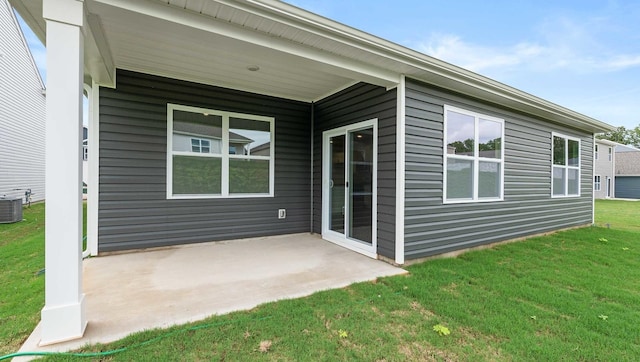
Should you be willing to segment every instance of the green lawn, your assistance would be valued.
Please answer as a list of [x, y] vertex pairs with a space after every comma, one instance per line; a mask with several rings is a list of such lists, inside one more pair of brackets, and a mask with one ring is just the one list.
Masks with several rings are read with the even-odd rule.
[[595, 222], [597, 226], [607, 227], [608, 224], [610, 228], [640, 232], [640, 201], [603, 200], [596, 200]]
[[[417, 360], [584, 361], [640, 361], [640, 246], [639, 241], [640, 203], [627, 202], [614, 205], [597, 201], [597, 224], [611, 223], [611, 227], [587, 227], [468, 253], [455, 258], [434, 260], [409, 267], [410, 275], [380, 279], [374, 283], [359, 283], [346, 288], [318, 293], [305, 298], [266, 304], [247, 312], [234, 313], [183, 326], [139, 333], [109, 345], [89, 347], [82, 352], [126, 349], [103, 359], [110, 360], [218, 360], [241, 361], [266, 360], [291, 361], [346, 360], [387, 361]], [[35, 325], [41, 303], [12, 313], [26, 325]], [[20, 331], [6, 334], [3, 322], [0, 346], [25, 338], [28, 332]], [[40, 281], [33, 273], [38, 267], [24, 268], [24, 278]], [[630, 219], [624, 228], [617, 224], [621, 219], [612, 212], [619, 212]], [[436, 325], [446, 327], [451, 333], [443, 336], [433, 330]], [[1, 280], [12, 288], [20, 288], [22, 284]], [[3, 258], [10, 244], [4, 244], [0, 252]], [[3, 299], [14, 296], [14, 292], [3, 294]], [[7, 268], [3, 260], [3, 279]], [[71, 357], [53, 358], [63, 360]]]

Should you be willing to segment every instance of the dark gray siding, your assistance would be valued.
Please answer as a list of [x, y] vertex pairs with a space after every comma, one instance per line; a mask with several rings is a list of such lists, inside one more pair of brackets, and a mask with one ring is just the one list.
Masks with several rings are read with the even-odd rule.
[[[100, 156], [99, 251], [107, 251], [302, 232], [310, 232], [310, 133], [311, 105], [309, 104], [119, 70], [116, 89], [100, 88]], [[172, 200], [166, 200], [166, 149], [167, 103], [172, 103], [275, 117], [275, 198], [255, 198]], [[279, 208], [287, 208], [287, 218], [282, 220], [277, 217]]]
[[322, 132], [331, 129], [375, 118], [378, 119], [378, 212], [377, 244], [378, 254], [391, 258], [395, 257], [395, 169], [396, 125], [396, 90], [387, 91], [383, 88], [367, 84], [360, 83], [317, 102], [314, 106], [314, 207], [313, 228], [316, 233], [321, 233], [322, 199], [321, 179], [322, 175]]
[[[407, 259], [412, 259], [553, 230], [590, 223], [592, 219], [592, 160], [593, 140], [591, 134], [520, 114], [495, 106], [454, 94], [411, 80], [407, 80], [406, 99], [406, 156], [405, 255]], [[505, 160], [504, 201], [485, 203], [443, 204], [443, 104], [450, 105], [505, 119]], [[551, 199], [551, 135], [553, 131], [581, 139], [581, 197]]]
[[[640, 199], [640, 176], [621, 176], [617, 175], [615, 178], [615, 198], [621, 198]], [[604, 179], [602, 188], [606, 188], [606, 185], [604, 185]]]

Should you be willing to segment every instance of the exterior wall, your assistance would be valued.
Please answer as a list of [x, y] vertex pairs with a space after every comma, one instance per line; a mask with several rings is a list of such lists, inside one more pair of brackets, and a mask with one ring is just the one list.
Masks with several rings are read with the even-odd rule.
[[615, 181], [616, 187], [616, 191], [615, 198], [636, 199], [640, 199], [640, 176], [616, 176]]
[[322, 132], [331, 129], [371, 119], [378, 118], [378, 205], [377, 253], [386, 257], [394, 258], [395, 252], [395, 147], [396, 125], [396, 90], [387, 91], [383, 88], [367, 84], [360, 83], [326, 98], [314, 104], [313, 165], [314, 172], [313, 209], [313, 231], [321, 234], [322, 200]]
[[[599, 175], [601, 179], [601, 187], [600, 191], [594, 190], [594, 197], [600, 199], [607, 197], [607, 190], [606, 181], [607, 177], [611, 179], [611, 187], [610, 194], [612, 198], [615, 194], [614, 177], [614, 166], [619, 161], [616, 159], [615, 146], [596, 140], [596, 144], [599, 150], [598, 155], [598, 159], [594, 161], [595, 166], [594, 175]], [[610, 161], [608, 152], [611, 147], [611, 159]]]
[[[302, 232], [310, 232], [310, 130], [311, 108], [310, 104], [125, 71], [117, 71], [117, 89], [100, 88], [100, 146], [98, 251], [108, 251]], [[167, 103], [172, 103], [228, 111], [275, 117], [275, 197], [216, 199], [166, 200]], [[279, 208], [287, 209], [287, 219], [278, 219]]]
[[615, 171], [616, 175], [627, 176], [640, 176], [640, 151], [633, 151], [629, 152], [617, 152], [615, 158], [616, 156], [616, 162]]
[[28, 48], [12, 10], [6, 0], [0, 0], [0, 197], [23, 197], [26, 188], [33, 191], [32, 201], [36, 201], [45, 199], [45, 97], [43, 93], [43, 85]]
[[624, 152], [615, 152], [616, 161], [615, 170], [616, 174], [615, 181], [616, 188], [615, 193], [615, 198], [625, 198], [640, 199], [640, 151], [628, 151]]
[[[593, 138], [591, 134], [533, 118], [407, 79], [406, 98], [406, 188], [405, 213], [405, 255], [408, 260], [446, 252], [525, 236], [557, 229], [592, 223], [592, 200]], [[505, 119], [505, 146], [504, 201], [479, 203], [443, 204], [443, 104], [447, 104], [480, 113]], [[581, 139], [581, 196], [569, 198], [551, 198], [551, 135], [554, 131]]]

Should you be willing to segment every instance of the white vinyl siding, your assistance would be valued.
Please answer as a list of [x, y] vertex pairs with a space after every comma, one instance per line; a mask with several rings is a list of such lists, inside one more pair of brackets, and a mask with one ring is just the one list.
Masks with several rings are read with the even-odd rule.
[[25, 189], [32, 189], [32, 201], [44, 200], [45, 196], [45, 99], [41, 80], [21, 31], [12, 10], [6, 1], [0, 1], [0, 165], [0, 197], [24, 197]]

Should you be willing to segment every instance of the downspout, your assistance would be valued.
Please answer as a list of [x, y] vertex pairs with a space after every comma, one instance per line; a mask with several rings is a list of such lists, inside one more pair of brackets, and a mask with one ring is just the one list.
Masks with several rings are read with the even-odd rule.
[[310, 166], [311, 164], [310, 171], [310, 233], [314, 233], [314, 176], [313, 178], [314, 170], [314, 102], [311, 102], [311, 113], [310, 122], [311, 132], [310, 136], [311, 138], [310, 146], [311, 144], [310, 151]]
[[596, 138], [594, 133], [592, 136], [593, 141], [592, 150], [592, 170], [591, 179], [592, 201], [592, 225], [595, 225], [595, 189], [594, 189], [596, 161], [595, 156]]
[[405, 105], [406, 107], [405, 92], [406, 81], [404, 75], [400, 75], [399, 82], [397, 87], [396, 132], [396, 190], [395, 241], [395, 263], [401, 265], [405, 263], [405, 248], [404, 244], [405, 240], [405, 155]]

